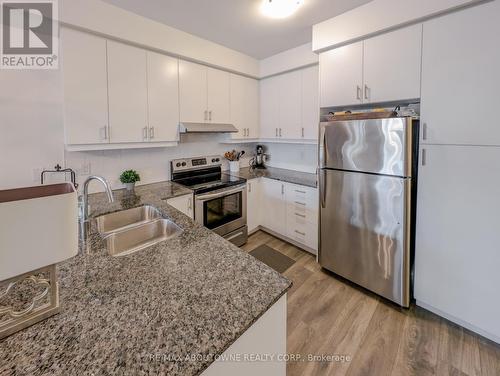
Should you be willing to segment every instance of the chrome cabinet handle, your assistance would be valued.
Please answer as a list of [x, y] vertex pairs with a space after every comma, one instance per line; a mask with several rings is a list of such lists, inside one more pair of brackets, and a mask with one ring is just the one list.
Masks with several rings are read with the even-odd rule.
[[296, 212], [294, 213], [297, 217], [298, 216], [302, 218], [306, 218], [306, 215], [300, 214]]
[[154, 127], [150, 127], [149, 131], [149, 135], [150, 139], [153, 139], [155, 136], [155, 132]]
[[282, 184], [281, 187], [281, 193], [283, 196], [285, 192], [284, 191], [284, 184]]
[[306, 203], [303, 203], [298, 201], [294, 201], [295, 204], [303, 206], [306, 206]]
[[207, 121], [208, 119], [208, 112], [206, 109], [204, 112], [204, 120]]
[[427, 140], [427, 123], [423, 123], [422, 138], [423, 140]]
[[422, 149], [422, 159], [421, 157], [422, 162], [422, 166], [426, 166], [427, 162], [427, 154], [426, 149]]
[[101, 127], [100, 130], [101, 139], [103, 140], [107, 140], [107, 127], [105, 126], [103, 127]]
[[278, 137], [278, 128], [276, 128], [276, 137]]
[[305, 236], [306, 234], [297, 230], [294, 231], [294, 232], [300, 235]]
[[306, 194], [306, 191], [296, 190], [294, 191], [298, 193]]
[[250, 135], [250, 130], [251, 129], [247, 128], [247, 137], [251, 136]]
[[212, 121], [212, 111], [209, 111], [209, 121]]
[[189, 198], [188, 201], [188, 210], [192, 210], [192, 198]]
[[243, 136], [246, 137], [247, 136], [246, 133], [246, 128], [244, 128], [243, 132], [244, 130], [243, 134], [244, 132]]
[[282, 137], [282, 130], [283, 129], [279, 128], [279, 137]]
[[361, 87], [358, 85], [356, 88], [357, 92], [356, 90], [356, 99], [361, 101]]
[[144, 127], [142, 131], [143, 131], [143, 138], [145, 141], [148, 137], [148, 128], [146, 127]]
[[251, 183], [248, 183], [248, 192], [251, 193], [252, 191], [252, 187]]
[[302, 138], [304, 138], [304, 128], [303, 126], [301, 130]]
[[367, 101], [369, 98], [369, 88], [365, 83], [364, 90], [364, 97]]

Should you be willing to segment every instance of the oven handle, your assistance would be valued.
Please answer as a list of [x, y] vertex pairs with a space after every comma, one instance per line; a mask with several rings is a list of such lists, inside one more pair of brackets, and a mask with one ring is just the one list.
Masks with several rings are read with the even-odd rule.
[[226, 190], [220, 191], [217, 193], [206, 194], [196, 195], [195, 198], [198, 201], [205, 201], [209, 200], [226, 196], [234, 193], [243, 192], [245, 189], [245, 185], [241, 185], [236, 188], [230, 190]]

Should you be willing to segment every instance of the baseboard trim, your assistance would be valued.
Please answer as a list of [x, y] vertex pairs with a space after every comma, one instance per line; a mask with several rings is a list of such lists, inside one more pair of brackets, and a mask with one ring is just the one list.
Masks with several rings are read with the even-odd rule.
[[493, 334], [487, 332], [476, 326], [458, 318], [452, 315], [446, 313], [434, 307], [419, 300], [416, 300], [416, 305], [429, 311], [450, 321], [461, 326], [466, 329], [471, 331], [487, 339], [500, 344], [500, 337]]

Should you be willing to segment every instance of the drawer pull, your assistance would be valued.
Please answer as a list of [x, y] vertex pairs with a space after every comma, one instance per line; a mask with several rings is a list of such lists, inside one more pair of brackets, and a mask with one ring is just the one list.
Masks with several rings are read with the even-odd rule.
[[295, 215], [301, 217], [302, 218], [306, 218], [306, 215], [300, 214], [295, 212]]
[[306, 192], [304, 191], [299, 190], [295, 190], [296, 193], [306, 194]]
[[302, 202], [295, 201], [294, 203], [302, 206], [306, 206], [306, 203], [302, 203]]
[[297, 230], [295, 230], [295, 234], [296, 233], [302, 236], [305, 236], [306, 234]]

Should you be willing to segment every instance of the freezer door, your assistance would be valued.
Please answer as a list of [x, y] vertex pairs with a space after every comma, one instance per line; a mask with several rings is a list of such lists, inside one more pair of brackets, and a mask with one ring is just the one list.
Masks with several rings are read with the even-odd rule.
[[393, 118], [360, 120], [338, 121], [321, 123], [319, 156], [321, 168], [326, 168], [355, 171], [362, 171], [372, 173], [406, 177], [411, 176], [412, 156], [412, 118]]
[[410, 267], [409, 226], [411, 179], [400, 178], [334, 170], [321, 170], [320, 244], [318, 258], [319, 263], [325, 268], [403, 306], [409, 306], [409, 279]]

